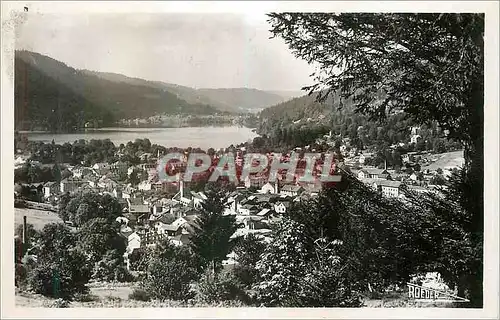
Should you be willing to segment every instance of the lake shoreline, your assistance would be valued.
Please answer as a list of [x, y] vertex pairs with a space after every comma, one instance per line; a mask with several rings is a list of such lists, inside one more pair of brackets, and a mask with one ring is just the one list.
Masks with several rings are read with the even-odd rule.
[[74, 133], [26, 132], [18, 134], [26, 135], [28, 141], [41, 141], [49, 144], [53, 139], [56, 144], [73, 143], [79, 140], [99, 140], [110, 139], [115, 145], [126, 144], [137, 139], [149, 139], [151, 143], [167, 147], [198, 147], [204, 149], [212, 148], [217, 149], [222, 148], [226, 148], [232, 144], [235, 145], [252, 140], [259, 135], [255, 132], [255, 128], [250, 128], [242, 126], [211, 126], [209, 127], [192, 127], [174, 128], [154, 127], [148, 128], [126, 127], [109, 127], [101, 128]]
[[254, 130], [257, 128], [243, 125], [228, 124], [226, 125], [205, 125], [195, 126], [191, 125], [187, 126], [167, 126], [169, 125], [161, 126], [157, 125], [147, 126], [116, 126], [112, 127], [92, 128], [87, 128], [82, 130], [68, 131], [58, 131], [54, 132], [49, 130], [13, 130], [20, 134], [80, 134], [88, 132], [119, 131], [118, 129], [171, 129], [194, 128], [218, 128], [235, 127], [246, 128]]

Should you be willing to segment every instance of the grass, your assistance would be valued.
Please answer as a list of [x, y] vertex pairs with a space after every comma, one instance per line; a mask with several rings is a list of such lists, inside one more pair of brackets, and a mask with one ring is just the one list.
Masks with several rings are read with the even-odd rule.
[[46, 224], [55, 223], [62, 223], [63, 221], [58, 217], [57, 213], [49, 211], [35, 209], [23, 208], [14, 208], [15, 218], [15, 226], [23, 224], [23, 216], [27, 216], [27, 223], [33, 225], [36, 230], [41, 230]]
[[[214, 304], [201, 303], [197, 301], [184, 302], [180, 301], [160, 301], [156, 300], [148, 301], [141, 301], [131, 300], [127, 297], [133, 290], [135, 284], [92, 284], [90, 287], [90, 293], [86, 297], [82, 297], [79, 301], [73, 301], [69, 303], [69, 307], [74, 308], [156, 308], [179, 307], [244, 307], [240, 303], [234, 302], [229, 302]], [[16, 292], [16, 307], [35, 308], [53, 308], [58, 307], [57, 300], [45, 297], [41, 295], [28, 292]]]
[[426, 166], [422, 166], [422, 170], [426, 170], [428, 169], [431, 171], [437, 170], [439, 168], [444, 168], [450, 166], [458, 166], [462, 165], [464, 160], [463, 155], [463, 151], [455, 151], [439, 154], [435, 154], [429, 157], [432, 158], [437, 159], [436, 161]]
[[[246, 307], [240, 302], [231, 301], [218, 303], [203, 303], [196, 300], [186, 302], [169, 300], [165, 301], [151, 300], [153, 301], [140, 301], [129, 299], [129, 295], [138, 286], [134, 283], [89, 283], [90, 293], [81, 297], [76, 301], [72, 301], [68, 306], [74, 308], [155, 308], [178, 307]], [[432, 303], [409, 300], [406, 292], [388, 293], [377, 299], [365, 299], [363, 308], [427, 308], [431, 307], [444, 308], [454, 307], [453, 303], [449, 302], [438, 302]], [[36, 294], [16, 291], [16, 306], [33, 308], [42, 307], [59, 307], [58, 302], [54, 299], [49, 298]]]

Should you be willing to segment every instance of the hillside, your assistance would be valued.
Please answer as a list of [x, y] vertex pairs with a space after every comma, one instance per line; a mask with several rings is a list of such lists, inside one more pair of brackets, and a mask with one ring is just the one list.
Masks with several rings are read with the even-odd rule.
[[391, 145], [403, 143], [408, 144], [413, 134], [421, 136], [419, 142], [414, 146], [415, 150], [433, 150], [437, 152], [442, 152], [454, 150], [458, 147], [455, 142], [450, 142], [436, 122], [427, 125], [417, 126], [413, 120], [404, 113], [398, 112], [391, 113], [383, 123], [370, 120], [367, 116], [355, 112], [352, 100], [348, 99], [341, 101], [338, 95], [329, 98], [324, 102], [316, 102], [316, 93], [311, 96], [307, 95], [284, 102], [263, 110], [259, 114], [257, 130], [259, 134], [268, 136], [275, 146], [303, 146], [314, 141], [325, 133], [331, 132], [335, 139], [349, 138], [353, 146], [361, 149], [374, 147], [383, 149]]
[[147, 86], [167, 91], [177, 96], [177, 98], [181, 99], [191, 104], [197, 104], [208, 105], [222, 111], [231, 111], [231, 107], [220, 102], [209, 98], [205, 96], [193, 88], [185, 86], [157, 81], [151, 81], [138, 78], [128, 77], [121, 74], [83, 70], [84, 73], [95, 76], [109, 81], [126, 83], [134, 85]]
[[129, 77], [120, 74], [90, 71], [84, 70], [86, 74], [93, 75], [109, 81], [120, 82], [136, 85], [147, 86], [167, 91], [175, 95], [180, 99], [192, 104], [198, 104], [209, 105], [221, 111], [233, 113], [238, 113], [257, 112], [263, 109], [302, 95], [302, 93], [297, 91], [266, 91], [254, 89], [242, 88], [234, 88], [212, 89], [207, 88], [197, 89], [191, 87], [158, 81], [150, 81], [142, 79]]
[[27, 51], [16, 51], [15, 60], [15, 126], [17, 130], [39, 129], [65, 132], [77, 130], [83, 128], [86, 122], [96, 122], [102, 125], [109, 125], [122, 118], [143, 118], [158, 114], [194, 114], [199, 115], [214, 114], [220, 112], [215, 108], [201, 102], [191, 103], [180, 98], [175, 94], [157, 86], [143, 85], [140, 81], [130, 82], [111, 81], [84, 71], [74, 69], [61, 62], [40, 54]]
[[285, 101], [289, 100], [289, 97], [266, 91], [248, 88], [223, 88], [217, 89], [204, 88], [196, 90], [204, 96], [212, 100], [218, 101], [222, 105], [232, 106], [230, 109], [241, 112], [257, 112], [263, 109]]

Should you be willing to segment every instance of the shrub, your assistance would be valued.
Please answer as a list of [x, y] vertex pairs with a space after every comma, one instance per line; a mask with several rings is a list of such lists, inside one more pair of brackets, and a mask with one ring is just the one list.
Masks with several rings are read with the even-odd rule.
[[214, 303], [226, 301], [232, 301], [230, 300], [249, 302], [249, 298], [241, 288], [241, 284], [232, 273], [225, 271], [221, 272], [214, 277], [213, 273], [210, 271], [206, 271], [198, 284], [198, 294], [197, 298], [202, 302], [207, 303]]
[[28, 276], [28, 283], [31, 289], [37, 293], [47, 296], [59, 298], [71, 299], [77, 293], [84, 293], [88, 292], [87, 284], [90, 278], [90, 269], [87, 264], [84, 254], [73, 248], [62, 253], [57, 259], [51, 260], [52, 259], [45, 260], [41, 258], [37, 266], [35, 266]]
[[25, 266], [21, 263], [16, 263], [15, 268], [15, 286], [17, 286], [19, 288], [24, 288], [27, 284], [27, 270]]
[[132, 282], [136, 281], [136, 277], [132, 274], [129, 271], [125, 266], [121, 265], [117, 267], [117, 268], [115, 271], [115, 280], [119, 282]]
[[197, 276], [195, 271], [191, 264], [178, 258], [169, 259], [165, 258], [158, 258], [152, 260], [149, 265], [146, 278], [144, 282], [146, 290], [150, 291], [153, 298], [161, 300], [169, 299], [174, 300], [187, 300], [193, 296], [190, 284]]
[[14, 207], [17, 208], [25, 208], [26, 206], [26, 202], [23, 200], [19, 199], [15, 199], [14, 202]]
[[130, 273], [125, 267], [123, 263], [123, 258], [120, 254], [118, 250], [108, 250], [99, 262], [94, 266], [92, 278], [96, 280], [106, 281], [130, 282], [134, 281], [134, 277]]
[[149, 301], [151, 300], [151, 296], [146, 290], [139, 288], [135, 288], [131, 294], [129, 294], [129, 299], [141, 301]]

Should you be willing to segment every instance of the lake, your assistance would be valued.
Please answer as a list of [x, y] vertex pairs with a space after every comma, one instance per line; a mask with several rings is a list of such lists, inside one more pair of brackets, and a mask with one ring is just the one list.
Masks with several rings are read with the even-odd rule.
[[26, 132], [29, 140], [49, 142], [53, 140], [58, 144], [62, 144], [67, 142], [72, 143], [77, 140], [82, 139], [88, 140], [95, 139], [105, 139], [109, 138], [116, 146], [138, 139], [148, 138], [152, 144], [157, 144], [167, 147], [176, 147], [185, 148], [189, 147], [207, 149], [211, 147], [215, 149], [224, 148], [251, 140], [258, 136], [250, 128], [234, 126], [226, 127], [195, 127], [173, 128], [101, 128], [86, 132], [57, 134], [42, 132]]

